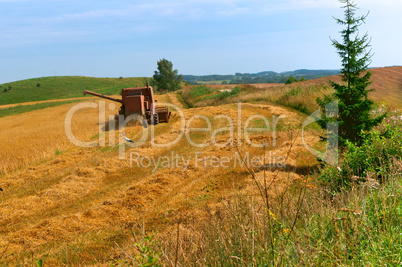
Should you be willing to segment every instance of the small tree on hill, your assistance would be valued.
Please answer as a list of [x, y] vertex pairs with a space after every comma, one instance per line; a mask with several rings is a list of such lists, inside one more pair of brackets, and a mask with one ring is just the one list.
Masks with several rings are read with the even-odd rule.
[[177, 69], [173, 70], [173, 63], [165, 59], [164, 59], [157, 61], [157, 66], [158, 71], [155, 71], [153, 77], [157, 88], [160, 89], [170, 91], [174, 91], [180, 89], [181, 87], [180, 83], [183, 79], [181, 74], [179, 75]]
[[346, 26], [341, 32], [342, 38], [342, 43], [331, 39], [333, 44], [342, 60], [342, 65], [341, 72], [343, 83], [330, 82], [331, 86], [335, 89], [335, 94], [316, 100], [322, 111], [325, 111], [325, 106], [333, 101], [338, 100], [338, 115], [334, 117], [328, 117], [324, 114], [322, 118], [319, 122], [320, 126], [325, 129], [329, 123], [336, 121], [339, 127], [339, 141], [342, 146], [347, 140], [359, 144], [362, 140], [361, 132], [365, 131], [369, 131], [381, 122], [385, 116], [372, 117], [371, 113], [374, 103], [368, 99], [368, 87], [371, 83], [370, 78], [372, 74], [367, 70], [372, 56], [371, 51], [366, 50], [371, 46], [367, 32], [362, 38], [358, 34], [358, 27], [364, 23], [367, 16], [355, 17], [356, 5], [350, 0], [338, 0], [345, 5], [345, 16], [344, 20], [340, 19], [336, 19], [338, 24]]
[[285, 83], [286, 84], [290, 84], [298, 81], [297, 80], [295, 77], [291, 76], [289, 77], [288, 77]]

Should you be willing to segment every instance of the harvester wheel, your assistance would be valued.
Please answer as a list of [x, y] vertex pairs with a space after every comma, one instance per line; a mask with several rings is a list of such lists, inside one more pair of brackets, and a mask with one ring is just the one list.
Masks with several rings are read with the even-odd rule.
[[156, 108], [155, 109], [155, 113], [153, 115], [153, 119], [152, 123], [153, 125], [157, 125], [159, 123], [158, 112]]

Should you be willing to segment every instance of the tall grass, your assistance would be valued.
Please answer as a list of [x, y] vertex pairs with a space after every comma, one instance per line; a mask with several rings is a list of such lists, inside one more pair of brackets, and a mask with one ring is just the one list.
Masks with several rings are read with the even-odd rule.
[[261, 90], [255, 92], [242, 97], [242, 101], [246, 102], [263, 101], [292, 108], [306, 114], [310, 114], [317, 110], [318, 106], [315, 100], [316, 98], [329, 93], [332, 89], [328, 86], [324, 85], [302, 85], [292, 84], [281, 87], [277, 87], [270, 89], [261, 91]]
[[200, 86], [195, 86], [182, 90], [180, 94], [181, 94], [183, 100], [189, 107], [193, 107], [214, 106], [234, 102], [236, 102], [236, 97], [243, 92], [246, 87], [244, 86], [237, 86], [232, 89], [223, 89], [219, 90], [203, 85], [198, 85]]
[[270, 199], [270, 209], [267, 208], [262, 197], [239, 194], [235, 194], [232, 198], [222, 201], [222, 205], [214, 211], [206, 209], [209, 216], [200, 223], [188, 223], [181, 225], [182, 236], [176, 242], [177, 234], [162, 238], [158, 248], [162, 253], [161, 262], [169, 266], [177, 266], [171, 263], [176, 256], [178, 246], [178, 266], [335, 266], [344, 265], [367, 266], [399, 266], [402, 261], [402, 239], [400, 235], [402, 222], [402, 181], [399, 174], [381, 188], [371, 188], [365, 184], [355, 187], [351, 190], [342, 192], [334, 199], [325, 198], [326, 192], [321, 189], [317, 189], [306, 180], [295, 181], [289, 189], [275, 198]]
[[[335, 194], [329, 192], [327, 187], [321, 185], [318, 181], [318, 173], [293, 180], [286, 188], [272, 192], [276, 176], [268, 176], [251, 168], [246, 169], [253, 181], [257, 194], [244, 193], [240, 188], [233, 188], [232, 196], [224, 198], [215, 206], [204, 206], [205, 220], [180, 220], [176, 232], [171, 229], [170, 234], [159, 235], [152, 249], [160, 252], [158, 263], [170, 266], [341, 266], [399, 266], [402, 262], [402, 158], [394, 157], [392, 167], [387, 168], [387, 179], [381, 184], [368, 179], [351, 183], [349, 188], [342, 188]], [[382, 161], [384, 154], [378, 154], [380, 163], [387, 165], [387, 161]], [[376, 149], [376, 143], [370, 142], [371, 149]], [[375, 165], [375, 159], [370, 162]], [[355, 150], [347, 153], [354, 154]], [[293, 145], [289, 149], [290, 154]]]
[[263, 88], [257, 88], [251, 85], [243, 85], [236, 87], [230, 91], [222, 91], [208, 87], [204, 85], [188, 88], [181, 91], [181, 95], [184, 101], [191, 107], [200, 107], [238, 102], [238, 101], [247, 102], [267, 102], [292, 108], [306, 114], [310, 114], [317, 110], [318, 106], [315, 100], [316, 98], [329, 93], [332, 89], [326, 85], [306, 85], [292, 84], [286, 86]]
[[402, 158], [402, 134], [401, 127], [395, 126], [385, 126], [382, 132], [375, 130], [364, 135], [362, 146], [357, 146], [352, 143], [347, 143], [348, 148], [344, 154], [340, 167], [330, 166], [326, 166], [321, 173], [320, 178], [329, 187], [331, 191], [338, 191], [344, 188], [348, 188], [355, 183], [371, 181], [375, 183], [383, 183], [387, 181], [394, 172]]

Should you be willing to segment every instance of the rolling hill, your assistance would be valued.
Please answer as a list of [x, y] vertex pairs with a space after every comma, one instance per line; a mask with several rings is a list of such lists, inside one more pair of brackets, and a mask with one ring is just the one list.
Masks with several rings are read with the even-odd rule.
[[266, 71], [255, 73], [236, 73], [233, 75], [203, 75], [199, 76], [195, 75], [183, 75], [184, 80], [193, 84], [213, 84], [220, 83], [224, 81], [231, 84], [264, 83], [285, 83], [288, 77], [292, 76], [298, 78], [304, 77], [306, 80], [313, 79], [334, 75], [339, 73], [339, 70], [313, 70], [301, 69], [299, 70], [282, 72]]
[[[23, 80], [0, 85], [0, 106], [21, 103], [63, 99], [82, 97], [82, 90], [92, 90], [106, 95], [119, 94], [121, 88], [132, 87], [138, 85], [142, 86], [149, 82], [150, 78], [143, 77], [135, 78], [100, 78], [77, 76], [57, 76], [55, 77], [47, 77]], [[402, 107], [402, 67], [385, 67], [372, 69], [371, 68], [373, 84], [369, 87], [376, 90], [369, 94], [376, 102], [384, 102], [396, 107]], [[341, 80], [339, 75], [334, 75], [297, 83], [296, 85], [304, 88], [310, 85], [328, 85], [328, 80], [340, 82]], [[336, 71], [316, 71], [300, 70], [298, 71], [280, 73], [284, 75], [293, 75], [298, 78], [301, 75], [328, 75]], [[265, 89], [279, 86], [282, 84], [265, 84], [262, 83], [253, 85], [258, 88]], [[220, 88], [221, 86], [230, 88], [236, 85], [212, 85], [213, 88]], [[272, 72], [264, 72], [256, 75], [273, 75], [277, 75]], [[211, 75], [203, 77], [209, 79], [218, 75]], [[188, 75], [194, 78], [200, 77]], [[286, 86], [296, 86], [294, 84]]]
[[49, 100], [83, 97], [82, 90], [92, 90], [104, 94], [119, 94], [121, 89], [127, 87], [134, 87], [137, 85], [143, 86], [148, 82], [148, 78], [98, 78], [78, 76], [57, 76], [53, 77], [47, 77], [23, 80], [0, 85], [0, 105]]
[[[386, 103], [397, 108], [402, 108], [402, 66], [398, 66], [394, 67], [389, 67], [370, 69], [373, 75], [371, 79], [372, 83], [368, 89], [374, 89], [374, 91], [370, 92], [369, 95], [374, 101]], [[341, 82], [341, 78], [338, 74], [334, 76], [331, 76], [297, 83], [297, 86], [300, 86], [304, 88], [308, 87], [310, 85], [328, 85], [328, 81], [330, 80], [338, 83]], [[288, 86], [294, 86], [293, 84]]]

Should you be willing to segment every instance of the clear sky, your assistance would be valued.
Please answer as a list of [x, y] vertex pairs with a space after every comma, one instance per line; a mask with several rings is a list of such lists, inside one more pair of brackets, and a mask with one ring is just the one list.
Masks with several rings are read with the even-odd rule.
[[[45, 76], [74, 75], [101, 77], [126, 77], [153, 76], [158, 59], [167, 58], [180, 73], [193, 75], [248, 73], [272, 70], [277, 72], [300, 69], [340, 69], [340, 60], [331, 44], [330, 37], [338, 39], [342, 27], [336, 23], [333, 17], [343, 18], [342, 4], [335, 0], [172, 0], [168, 1], [156, 0], [140, 1], [114, 0], [0, 0], [0, 83]], [[402, 0], [354, 0], [359, 8], [357, 15], [363, 15], [370, 11], [366, 24], [360, 28], [362, 33], [368, 32], [372, 39], [373, 57], [371, 67], [402, 65], [402, 14]]]

